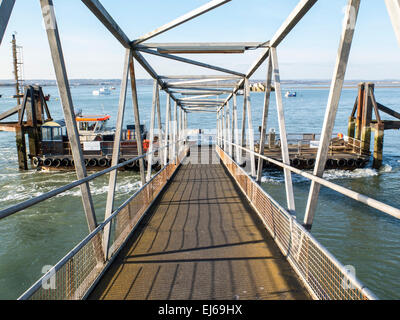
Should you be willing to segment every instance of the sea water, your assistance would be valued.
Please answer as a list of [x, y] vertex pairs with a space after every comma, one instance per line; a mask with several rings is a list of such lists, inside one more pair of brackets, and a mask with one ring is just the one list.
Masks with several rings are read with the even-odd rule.
[[[313, 234], [342, 264], [354, 266], [358, 278], [381, 299], [400, 299], [400, 221], [394, 218], [326, 188], [322, 187], [312, 230]], [[0, 221], [0, 299], [15, 299], [37, 280], [46, 266], [55, 264], [89, 233], [81, 202], [79, 187], [71, 190]], [[57, 188], [76, 179], [75, 172], [49, 173], [33, 170], [19, 171], [18, 166], [14, 133], [0, 132], [0, 210]], [[328, 170], [324, 176], [328, 180], [396, 207], [400, 208], [400, 131], [386, 131], [384, 145], [384, 165], [379, 171], [369, 167], [351, 171]], [[329, 93], [329, 89], [293, 86], [282, 89], [298, 92], [296, 98], [283, 98], [287, 133], [320, 133]], [[119, 87], [109, 95], [93, 96], [92, 91], [100, 88], [93, 86], [72, 86], [71, 90], [75, 109], [82, 109], [84, 114], [111, 114], [110, 126], [114, 126], [118, 109]], [[336, 133], [347, 133], [347, 123], [357, 95], [357, 88], [343, 90], [334, 129]], [[118, 176], [115, 206], [119, 205], [139, 188], [139, 175], [135, 172], [120, 172]], [[284, 180], [281, 172], [264, 172], [262, 187], [285, 207], [286, 203]], [[108, 188], [108, 174], [90, 182], [98, 222], [103, 220]], [[293, 174], [297, 219], [303, 220], [310, 184], [307, 179]], [[139, 85], [138, 90], [141, 122], [149, 128], [153, 86]], [[378, 88], [375, 91], [377, 101], [398, 111], [400, 104], [400, 88]], [[215, 130], [216, 114], [192, 113], [188, 115], [188, 128]], [[54, 119], [62, 119], [63, 115], [57, 87], [43, 87], [45, 94], [50, 94], [49, 108]], [[253, 126], [256, 132], [261, 121], [264, 93], [251, 93], [251, 104], [253, 115]], [[12, 87], [0, 87], [0, 113], [16, 105]], [[279, 132], [275, 101], [273, 93], [268, 120], [268, 130], [272, 128]], [[124, 125], [134, 123], [131, 95], [128, 90]], [[164, 124], [166, 95], [161, 94], [161, 113]], [[243, 100], [238, 96], [238, 115], [241, 120]], [[381, 116], [389, 120], [391, 116]]]

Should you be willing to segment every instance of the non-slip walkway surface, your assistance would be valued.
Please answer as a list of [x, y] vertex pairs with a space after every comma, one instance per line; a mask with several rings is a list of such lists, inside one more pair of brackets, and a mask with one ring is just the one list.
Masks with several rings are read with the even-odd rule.
[[290, 266], [265, 230], [257, 215], [249, 205], [221, 164], [188, 164], [182, 166], [140, 226], [91, 294], [89, 299], [197, 299], [310, 299]]

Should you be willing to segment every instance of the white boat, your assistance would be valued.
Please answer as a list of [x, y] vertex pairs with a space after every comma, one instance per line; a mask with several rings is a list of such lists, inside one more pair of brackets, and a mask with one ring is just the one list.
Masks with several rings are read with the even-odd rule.
[[111, 94], [111, 90], [108, 88], [103, 88], [105, 87], [98, 89], [100, 90], [95, 90], [91, 93], [94, 95], [109, 95]]
[[287, 91], [285, 95], [285, 97], [295, 97], [298, 95], [296, 94], [298, 93], [294, 92]]

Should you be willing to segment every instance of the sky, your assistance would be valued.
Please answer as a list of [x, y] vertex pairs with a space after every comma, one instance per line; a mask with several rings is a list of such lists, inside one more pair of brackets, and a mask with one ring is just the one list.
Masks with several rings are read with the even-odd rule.
[[[150, 42], [231, 42], [251, 41], [264, 42], [270, 39], [300, 0], [233, 0], [226, 4], [150, 40]], [[347, 0], [319, 0], [303, 19], [278, 47], [278, 55], [282, 80], [313, 79], [328, 79], [332, 77]], [[122, 78], [124, 50], [120, 44], [79, 0], [53, 0], [69, 78], [74, 79]], [[347, 80], [369, 80], [400, 79], [400, 49], [394, 33], [384, 0], [363, 0], [361, 4], [348, 69], [346, 75]], [[0, 79], [12, 79], [11, 35], [16, 31], [18, 44], [23, 46], [25, 79], [55, 79], [47, 38], [43, 23], [39, 0], [17, 0], [0, 49]], [[148, 32], [208, 2], [207, 0], [100, 0], [104, 6], [131, 40], [135, 39]], [[244, 54], [192, 55], [188, 57], [245, 73], [261, 53], [259, 49]], [[160, 75], [201, 74], [217, 74], [219, 73], [173, 61], [151, 56], [143, 55]], [[254, 74], [253, 79], [264, 79], [266, 71], [265, 64]], [[148, 74], [139, 65], [136, 72], [137, 78], [149, 78]]]

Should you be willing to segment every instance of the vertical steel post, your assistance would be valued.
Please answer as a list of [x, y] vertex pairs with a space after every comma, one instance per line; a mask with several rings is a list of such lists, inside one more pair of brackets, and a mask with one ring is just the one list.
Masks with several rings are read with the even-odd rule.
[[[260, 135], [259, 154], [264, 155], [265, 142], [266, 134], [266, 130], [268, 117], [270, 98], [271, 91], [272, 73], [272, 60], [269, 56], [267, 67], [267, 78], [264, 101], [264, 105], [262, 119], [262, 123]], [[257, 178], [257, 182], [261, 182], [261, 179], [263, 167], [263, 160], [260, 156], [258, 160]]]
[[1, 4], [0, 5], [0, 45], [1, 45], [9, 20], [10, 17], [15, 3], [15, 0], [2, 0]]
[[234, 141], [236, 145], [235, 156], [236, 156], [235, 160], [239, 163], [240, 163], [241, 159], [240, 153], [241, 155], [241, 150], [239, 147], [239, 131], [238, 126], [237, 107], [237, 96], [235, 92], [233, 95], [233, 112], [232, 117], [233, 115], [234, 131]]
[[216, 116], [216, 135], [217, 141], [216, 139], [217, 143], [215, 143], [219, 146], [220, 146], [220, 142], [219, 127], [219, 117], [220, 113], [221, 112], [217, 111]]
[[221, 114], [222, 118], [221, 119], [222, 137], [222, 147], [226, 152], [226, 126], [225, 113], [226, 113], [225, 109], [225, 105], [224, 105], [221, 110]]
[[152, 164], [153, 158], [153, 153], [152, 155], [153, 150], [154, 130], [155, 116], [157, 99], [158, 85], [157, 80], [154, 80], [153, 91], [153, 97], [151, 113], [150, 126], [150, 134], [149, 141], [150, 139], [149, 146], [147, 160], [148, 161], [147, 168], [147, 174], [146, 178], [147, 182], [150, 181], [151, 177]]
[[[243, 109], [242, 118], [241, 137], [241, 147], [245, 147], [246, 145], [245, 137], [246, 135], [246, 119], [247, 107], [247, 103], [246, 98], [247, 100], [246, 94], [244, 94], [243, 99]], [[239, 163], [240, 165], [246, 161], [245, 159], [243, 162], [243, 149], [241, 149], [240, 152], [240, 161]], [[243, 90], [245, 91], [245, 85]]]
[[[79, 137], [77, 127], [70, 88], [60, 39], [52, 0], [40, 0], [41, 7], [54, 67], [65, 120], [70, 144], [78, 180], [86, 177], [87, 175], [85, 166]], [[97, 227], [95, 212], [89, 186], [89, 183], [85, 183], [80, 186], [82, 197], [82, 201], [90, 233]]]
[[163, 148], [163, 135], [161, 118], [160, 101], [160, 87], [158, 87], [157, 94], [157, 101], [156, 108], [157, 113], [158, 131], [158, 146], [159, 148], [158, 153], [158, 157], [160, 165], [162, 164], [164, 157], [163, 155], [165, 151]]
[[[165, 128], [165, 141], [164, 146], [168, 146], [170, 143], [169, 135], [170, 136], [171, 135], [169, 131], [170, 123], [170, 114], [171, 108], [170, 104], [171, 100], [169, 92], [167, 95], [166, 106], [166, 112], [165, 123], [166, 121]], [[164, 154], [164, 165], [165, 167], [168, 163], [168, 159], [170, 147], [166, 147]]]
[[176, 101], [174, 105], [173, 123], [173, 129], [174, 127], [173, 134], [173, 155], [174, 163], [177, 164], [177, 126], [177, 111], [178, 107]]
[[[133, 107], [135, 122], [135, 132], [137, 144], [138, 157], [143, 155], [143, 151], [142, 138], [140, 130], [140, 118], [138, 102], [137, 93], [136, 80], [133, 57], [131, 55], [130, 64], [130, 71], [131, 87]], [[146, 183], [145, 170], [144, 160], [142, 157], [139, 161], [140, 169], [141, 184], [142, 186]]]
[[230, 154], [231, 158], [234, 159], [234, 148], [235, 148], [233, 144], [234, 142], [235, 129], [234, 124], [234, 107], [232, 102], [232, 108], [230, 124], [230, 141], [229, 139], [230, 145]]
[[[113, 147], [111, 166], [117, 165], [119, 161], [120, 149], [121, 142], [122, 138], [122, 133], [125, 110], [127, 90], [128, 81], [129, 73], [129, 66], [132, 55], [131, 49], [126, 49], [124, 66], [120, 92], [119, 105], [116, 124], [116, 129]], [[113, 211], [114, 202], [116, 185], [117, 179], [117, 170], [110, 171], [109, 183], [106, 206], [104, 221], [105, 220], [110, 217]], [[103, 238], [103, 249], [106, 261], [108, 258], [108, 249], [110, 236], [111, 226], [111, 222], [104, 227]]]
[[232, 152], [231, 135], [231, 113], [229, 100], [226, 105], [227, 119], [226, 118], [227, 138], [227, 146], [229, 155], [232, 157]]
[[[338, 106], [343, 86], [344, 79], [351, 48], [354, 32], [360, 5], [360, 0], [349, 0], [345, 17], [345, 24], [343, 28], [342, 34], [338, 51], [337, 58], [328, 101], [322, 132], [321, 139], [317, 155], [316, 164], [314, 170], [314, 175], [318, 177], [322, 177], [327, 159], [332, 134]], [[317, 204], [320, 189], [320, 185], [313, 181], [311, 185], [306, 210], [304, 220], [304, 226], [309, 230], [311, 230]]]
[[251, 152], [250, 155], [251, 170], [251, 174], [254, 178], [256, 175], [255, 159], [254, 150], [254, 134], [252, 120], [251, 101], [250, 92], [249, 81], [247, 77], [245, 80], [245, 86], [246, 104], [248, 124], [248, 133], [249, 147]]
[[400, 46], [400, 0], [385, 0], [387, 8], [392, 24], [394, 30], [398, 41]]
[[[281, 149], [283, 164], [290, 165], [289, 151], [288, 148], [287, 135], [285, 121], [281, 87], [280, 82], [280, 77], [279, 66], [276, 48], [272, 47], [270, 53], [272, 59], [273, 71], [276, 99], [278, 117], [280, 133]], [[287, 202], [288, 209], [293, 213], [295, 212], [295, 204], [293, 190], [291, 171], [288, 169], [284, 169], [285, 183]]]

